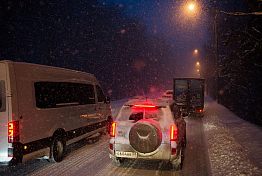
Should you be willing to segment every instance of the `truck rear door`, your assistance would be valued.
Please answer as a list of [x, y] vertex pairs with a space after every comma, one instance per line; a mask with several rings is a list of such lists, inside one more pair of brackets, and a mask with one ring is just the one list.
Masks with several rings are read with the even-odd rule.
[[174, 99], [177, 104], [177, 105], [182, 106], [187, 106], [187, 102], [188, 86], [188, 80], [186, 79], [174, 79]]
[[190, 89], [189, 87], [190, 93], [190, 99], [191, 107], [202, 107], [203, 105], [203, 99], [204, 93], [203, 95], [204, 89], [203, 80], [195, 79], [191, 79], [190, 82]]

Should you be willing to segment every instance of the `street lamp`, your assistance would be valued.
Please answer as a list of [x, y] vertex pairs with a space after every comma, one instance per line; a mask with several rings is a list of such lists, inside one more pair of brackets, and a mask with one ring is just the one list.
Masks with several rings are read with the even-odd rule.
[[196, 50], [195, 48], [194, 53], [197, 54], [198, 52], [197, 48]]
[[190, 11], [195, 10], [193, 9], [198, 8], [206, 12], [215, 12], [215, 16], [214, 18], [215, 24], [214, 22], [215, 32], [215, 50], [216, 66], [216, 100], [219, 104], [218, 98], [219, 94], [218, 91], [218, 87], [219, 79], [218, 81], [219, 76], [218, 69], [218, 39], [217, 28], [218, 22], [217, 17], [218, 19], [218, 14], [220, 13], [233, 16], [239, 16], [256, 15], [262, 15], [262, 12], [252, 12], [248, 13], [238, 12], [228, 12], [222, 11], [218, 9], [213, 10], [211, 9], [207, 9], [200, 7], [196, 6], [193, 4], [189, 4], [188, 7]]
[[193, 10], [195, 8], [194, 4], [190, 4], [189, 7], [190, 10]]

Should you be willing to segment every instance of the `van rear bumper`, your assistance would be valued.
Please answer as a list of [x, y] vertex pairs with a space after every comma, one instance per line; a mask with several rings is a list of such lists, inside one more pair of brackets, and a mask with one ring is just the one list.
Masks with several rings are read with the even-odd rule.
[[10, 162], [11, 161], [6, 161], [2, 162], [1, 160], [0, 165], [1, 166], [8, 166]]

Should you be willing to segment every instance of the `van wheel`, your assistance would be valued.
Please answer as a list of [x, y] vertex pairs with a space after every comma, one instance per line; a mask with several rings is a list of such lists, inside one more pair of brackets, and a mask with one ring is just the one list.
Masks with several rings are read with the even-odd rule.
[[55, 136], [52, 142], [52, 144], [50, 148], [50, 153], [49, 162], [52, 162], [53, 163], [62, 161], [65, 156], [66, 152], [66, 140], [65, 136], [61, 135], [56, 135], [58, 136]]

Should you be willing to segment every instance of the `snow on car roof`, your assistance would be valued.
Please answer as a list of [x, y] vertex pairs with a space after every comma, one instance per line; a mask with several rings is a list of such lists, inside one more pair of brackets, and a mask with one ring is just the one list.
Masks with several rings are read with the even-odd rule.
[[152, 99], [142, 98], [140, 97], [136, 99], [131, 99], [124, 104], [124, 105], [128, 106], [133, 105], [149, 105], [162, 106], [166, 106], [170, 105], [174, 103], [174, 101], [170, 99], [169, 100], [165, 99]]
[[173, 90], [166, 90], [166, 93], [173, 93]]

